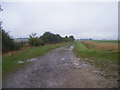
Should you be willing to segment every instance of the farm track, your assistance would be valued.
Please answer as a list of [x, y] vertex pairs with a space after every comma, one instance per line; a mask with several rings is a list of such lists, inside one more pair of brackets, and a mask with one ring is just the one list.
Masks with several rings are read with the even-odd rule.
[[117, 87], [118, 85], [117, 80], [113, 78], [111, 79], [107, 79], [99, 74], [102, 71], [100, 71], [93, 66], [88, 62], [82, 61], [78, 58], [76, 58], [72, 51], [73, 47], [72, 45], [71, 47], [65, 46], [67, 47], [62, 47], [54, 50], [35, 60], [30, 63], [25, 65], [24, 67], [19, 69], [18, 71], [7, 76], [5, 78], [3, 81], [3, 88], [110, 88]]

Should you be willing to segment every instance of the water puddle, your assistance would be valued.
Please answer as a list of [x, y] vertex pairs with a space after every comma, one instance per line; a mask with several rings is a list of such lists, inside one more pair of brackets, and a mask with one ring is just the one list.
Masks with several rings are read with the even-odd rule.
[[[37, 60], [36, 59], [36, 58], [31, 59], [25, 61], [30, 62]], [[16, 63], [21, 63], [19, 64], [26, 62], [24, 61], [19, 61]]]
[[72, 63], [75, 65], [80, 65], [77, 63]]
[[25, 63], [23, 61], [19, 61], [16, 63]]
[[65, 58], [61, 58], [61, 60], [65, 60]]
[[35, 61], [36, 59], [37, 58], [33, 58], [33, 59], [26, 60], [29, 62]]
[[69, 50], [73, 50], [74, 46], [73, 44], [72, 46], [70, 46]]

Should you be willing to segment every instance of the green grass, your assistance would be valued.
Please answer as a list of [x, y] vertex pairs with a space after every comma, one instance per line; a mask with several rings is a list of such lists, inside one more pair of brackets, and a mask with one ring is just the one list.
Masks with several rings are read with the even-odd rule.
[[[87, 60], [96, 66], [102, 68], [100, 69], [105, 69], [109, 68], [115, 70], [116, 70], [116, 67], [114, 67], [108, 66], [112, 64], [113, 65], [117, 65], [118, 63], [118, 53], [114, 53], [106, 50], [97, 50], [90, 48], [86, 47], [86, 45], [85, 45], [79, 41], [76, 41], [75, 44], [75, 46], [74, 50], [73, 50], [77, 57], [79, 57], [84, 60], [87, 59], [89, 59]], [[119, 54], [120, 56], [120, 53]]]
[[39, 57], [42, 55], [43, 55], [48, 52], [54, 49], [65, 45], [69, 44], [71, 43], [61, 43], [59, 44], [53, 44], [44, 46], [36, 47], [28, 48], [22, 51], [21, 51], [18, 53], [8, 56], [3, 56], [2, 59], [2, 66], [3, 64], [2, 70], [3, 76], [8, 74], [10, 72], [14, 72], [15, 71], [20, 67], [29, 62], [25, 62], [23, 65], [23, 63], [21, 64], [16, 62], [21, 61], [26, 61], [26, 60], [34, 58]]

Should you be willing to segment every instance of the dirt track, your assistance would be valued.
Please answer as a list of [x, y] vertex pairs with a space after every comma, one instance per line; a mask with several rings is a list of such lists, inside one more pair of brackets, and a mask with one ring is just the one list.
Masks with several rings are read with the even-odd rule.
[[109, 80], [105, 78], [96, 72], [101, 72], [93, 66], [88, 62], [84, 62], [80, 60], [81, 59], [75, 57], [72, 51], [73, 46], [69, 47], [65, 46], [67, 47], [62, 47], [54, 50], [39, 58], [38, 58], [17, 71], [16, 73], [13, 73], [6, 77], [4, 81], [3, 79], [3, 88], [106, 88], [117, 87], [117, 81], [113, 79], [114, 80]]

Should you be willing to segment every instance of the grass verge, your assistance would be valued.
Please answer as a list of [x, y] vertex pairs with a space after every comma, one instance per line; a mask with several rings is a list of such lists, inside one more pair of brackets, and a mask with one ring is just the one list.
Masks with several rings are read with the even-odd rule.
[[118, 67], [118, 55], [120, 55], [120, 53], [108, 51], [109, 50], [97, 50], [93, 48], [89, 48], [84, 44], [79, 41], [76, 41], [75, 43], [75, 47], [73, 51], [74, 51], [74, 52], [77, 56], [78, 57], [79, 57], [84, 60], [86, 60], [90, 62], [96, 66], [101, 68], [103, 70], [109, 70], [107, 69], [112, 70], [113, 70], [117, 71], [118, 69], [117, 65]]
[[43, 46], [38, 47], [34, 47], [28, 48], [24, 50], [19, 52], [20, 53], [13, 54], [9, 56], [3, 56], [2, 59], [2, 70], [3, 76], [7, 75], [9, 72], [13, 72], [17, 70], [18, 68], [27, 63], [29, 62], [21, 63], [21, 64], [16, 62], [21, 61], [25, 61], [29, 59], [40, 57], [40, 56], [45, 54], [45, 53], [49, 52], [54, 49], [59, 47], [64, 46], [68, 44], [71, 44], [69, 43], [61, 43], [59, 44], [54, 44]]

